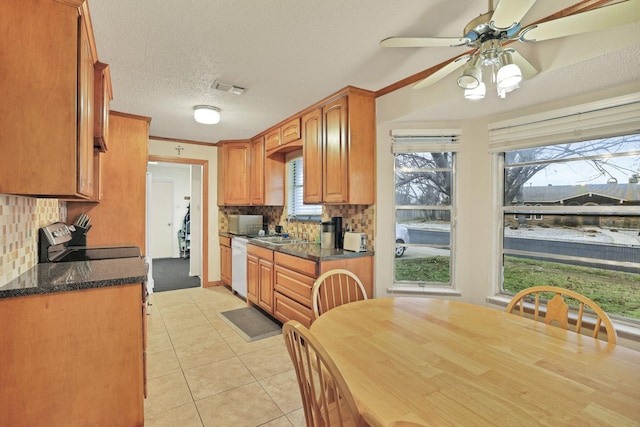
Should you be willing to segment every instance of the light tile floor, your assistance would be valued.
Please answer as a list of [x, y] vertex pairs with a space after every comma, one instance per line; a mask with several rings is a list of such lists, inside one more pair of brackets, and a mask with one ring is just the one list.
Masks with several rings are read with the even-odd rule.
[[218, 316], [220, 312], [243, 307], [247, 304], [237, 297], [225, 286], [208, 288], [195, 288], [157, 293], [151, 296], [147, 327], [148, 340], [147, 359], [148, 396], [145, 402], [145, 427], [235, 426], [303, 427], [305, 423], [296, 377], [281, 334], [250, 343], [245, 341]]

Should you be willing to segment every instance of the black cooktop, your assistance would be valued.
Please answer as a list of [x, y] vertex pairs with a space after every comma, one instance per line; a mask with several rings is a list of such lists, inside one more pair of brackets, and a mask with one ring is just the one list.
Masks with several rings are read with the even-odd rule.
[[81, 246], [75, 247], [71, 246], [66, 248], [61, 254], [50, 261], [53, 262], [61, 262], [84, 261], [100, 260], [105, 259], [130, 258], [138, 258], [142, 256], [139, 248], [135, 246], [94, 247], [85, 247]]

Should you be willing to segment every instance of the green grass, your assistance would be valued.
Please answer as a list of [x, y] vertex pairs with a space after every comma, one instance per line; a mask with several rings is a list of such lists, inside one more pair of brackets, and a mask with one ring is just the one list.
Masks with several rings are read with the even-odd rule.
[[[618, 315], [629, 318], [640, 319], [640, 274], [626, 273], [543, 261], [506, 257], [504, 271], [504, 290], [509, 293], [516, 293], [521, 290], [532, 286], [541, 285], [556, 286], [570, 289], [586, 296], [594, 301], [610, 315]], [[396, 260], [396, 281], [449, 282], [449, 258], [440, 256], [417, 259]]]

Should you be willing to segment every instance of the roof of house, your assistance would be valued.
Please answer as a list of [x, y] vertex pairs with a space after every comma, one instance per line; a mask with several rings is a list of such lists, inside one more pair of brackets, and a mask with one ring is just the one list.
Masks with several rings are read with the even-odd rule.
[[564, 185], [560, 186], [532, 186], [523, 188], [523, 202], [528, 204], [537, 203], [544, 203], [557, 202], [589, 195], [613, 199], [626, 202], [636, 201], [640, 200], [640, 184], [623, 184], [609, 183], [607, 184]]

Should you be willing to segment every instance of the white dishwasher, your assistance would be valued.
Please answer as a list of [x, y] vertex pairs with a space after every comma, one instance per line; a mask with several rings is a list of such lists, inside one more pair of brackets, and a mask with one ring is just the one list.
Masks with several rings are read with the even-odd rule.
[[246, 299], [247, 287], [247, 276], [246, 272], [247, 264], [247, 247], [248, 239], [243, 237], [233, 237], [231, 242], [232, 254], [232, 290], [242, 297]]

